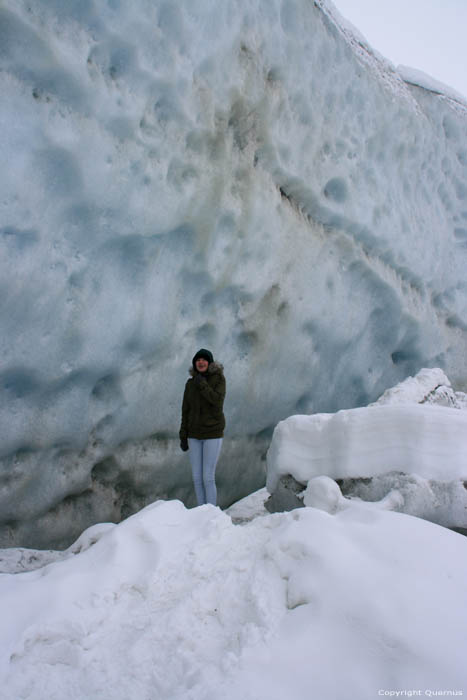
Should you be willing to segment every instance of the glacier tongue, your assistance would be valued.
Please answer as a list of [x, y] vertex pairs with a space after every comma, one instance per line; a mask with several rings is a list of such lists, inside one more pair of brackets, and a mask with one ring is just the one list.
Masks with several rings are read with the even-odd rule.
[[461, 389], [466, 379], [467, 111], [461, 103], [404, 82], [398, 73], [336, 18], [331, 4], [301, 0], [238, 0], [221, 4], [203, 0], [122, 4], [114, 0], [64, 4], [56, 0], [5, 0], [0, 9], [2, 193], [0, 235], [1, 257], [0, 485], [1, 543], [52, 547], [69, 543], [96, 520], [116, 520], [158, 497], [178, 497], [193, 503], [186, 457], [177, 452], [179, 405], [189, 361], [197, 347], [208, 346], [226, 367], [228, 438], [218, 471], [223, 506], [265, 483], [263, 453], [274, 424], [291, 413], [334, 410], [364, 405], [420, 367], [441, 366]]

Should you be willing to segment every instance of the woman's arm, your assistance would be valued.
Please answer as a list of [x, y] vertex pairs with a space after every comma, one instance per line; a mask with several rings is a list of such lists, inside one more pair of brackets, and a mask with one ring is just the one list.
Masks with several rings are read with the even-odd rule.
[[182, 404], [182, 409], [181, 424], [179, 434], [180, 440], [186, 440], [188, 431], [188, 422], [189, 406], [188, 397], [187, 384], [185, 387]]
[[211, 404], [221, 410], [222, 410], [226, 391], [226, 385], [225, 378], [221, 375], [219, 375], [213, 380], [211, 385], [205, 380], [199, 382], [198, 387], [203, 397]]

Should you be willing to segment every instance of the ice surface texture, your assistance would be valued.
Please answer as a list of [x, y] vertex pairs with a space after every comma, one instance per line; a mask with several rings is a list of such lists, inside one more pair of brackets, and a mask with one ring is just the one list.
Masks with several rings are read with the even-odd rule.
[[0, 201], [0, 335], [2, 364], [0, 371], [0, 484], [1, 542], [44, 546], [70, 542], [84, 527], [98, 520], [116, 520], [160, 495], [192, 499], [188, 461], [178, 453], [175, 439], [187, 363], [198, 346], [208, 346], [225, 365], [229, 391], [226, 410], [230, 443], [219, 464], [221, 503], [231, 502], [264, 482], [264, 444], [278, 420], [296, 412], [329, 411], [363, 405], [421, 366], [443, 366], [457, 386], [466, 381], [467, 113], [463, 104], [404, 82], [396, 70], [340, 25], [324, 2], [260, 0], [219, 3], [204, 0], [109, 2], [93, 0], [83, 3], [5, 1], [0, 9], [2, 195]]

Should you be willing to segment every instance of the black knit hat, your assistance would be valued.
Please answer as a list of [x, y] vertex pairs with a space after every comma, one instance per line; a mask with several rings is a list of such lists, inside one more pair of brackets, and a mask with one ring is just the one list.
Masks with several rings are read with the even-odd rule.
[[192, 362], [194, 368], [195, 368], [195, 364], [197, 360], [201, 358], [205, 359], [208, 363], [212, 363], [214, 360], [212, 353], [209, 350], [202, 348], [194, 355]]

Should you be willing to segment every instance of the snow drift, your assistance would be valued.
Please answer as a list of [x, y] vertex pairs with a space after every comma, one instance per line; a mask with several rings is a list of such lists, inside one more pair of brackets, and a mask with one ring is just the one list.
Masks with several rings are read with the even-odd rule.
[[143, 700], [226, 700], [333, 699], [348, 697], [370, 700], [382, 689], [420, 688], [462, 691], [467, 681], [465, 661], [467, 538], [410, 516], [367, 510], [356, 504], [334, 515], [312, 508], [259, 518], [244, 526], [234, 526], [228, 516], [210, 505], [188, 510], [179, 502], [158, 502], [118, 525], [86, 537], [63, 559], [32, 572], [0, 575], [0, 699], [58, 700], [64, 697], [121, 700], [133, 697]]

